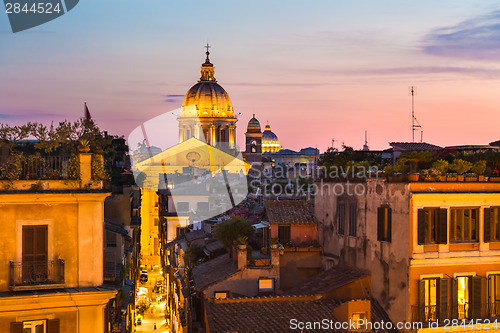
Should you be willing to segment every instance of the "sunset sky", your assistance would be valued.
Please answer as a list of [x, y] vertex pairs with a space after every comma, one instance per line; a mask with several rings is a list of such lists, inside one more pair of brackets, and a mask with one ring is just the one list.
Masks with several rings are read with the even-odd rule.
[[228, 92], [236, 113], [241, 112], [237, 132], [237, 144], [242, 145], [247, 122], [254, 112], [263, 127], [267, 119], [284, 148], [297, 149], [312, 146], [324, 151], [335, 137], [337, 149], [343, 143], [358, 149], [364, 144], [364, 130], [368, 131], [370, 149], [386, 149], [390, 141], [411, 141], [411, 99], [408, 92], [410, 85], [418, 87], [415, 105], [416, 115], [424, 131], [424, 141], [438, 145], [485, 144], [500, 139], [500, 6], [497, 1], [294, 1], [164, 1], [82, 0], [74, 9], [57, 19], [35, 28], [12, 34], [5, 12], [0, 13], [0, 123], [17, 124], [33, 121], [47, 123], [82, 117], [84, 101], [101, 129], [126, 137], [136, 127], [152, 118], [180, 107], [185, 93], [199, 79], [199, 68], [204, 59], [204, 46], [208, 40], [217, 80]]

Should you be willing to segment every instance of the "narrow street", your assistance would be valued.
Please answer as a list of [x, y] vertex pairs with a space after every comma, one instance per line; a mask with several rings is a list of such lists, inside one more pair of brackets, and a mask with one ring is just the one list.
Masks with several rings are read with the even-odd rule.
[[148, 269], [148, 282], [139, 285], [142, 287], [146, 287], [148, 290], [148, 296], [151, 301], [151, 305], [146, 311], [141, 325], [136, 326], [135, 332], [139, 332], [164, 333], [169, 332], [166, 325], [165, 317], [164, 313], [165, 309], [165, 301], [158, 302], [162, 295], [161, 293], [157, 293], [153, 292], [156, 281], [161, 276], [159, 268], [152, 271]]

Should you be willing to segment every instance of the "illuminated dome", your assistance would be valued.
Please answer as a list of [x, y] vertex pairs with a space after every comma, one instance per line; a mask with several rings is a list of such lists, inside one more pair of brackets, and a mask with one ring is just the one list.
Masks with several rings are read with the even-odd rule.
[[253, 116], [254, 117], [249, 120], [247, 128], [247, 132], [259, 133], [261, 132], [261, 128], [260, 123], [255, 117], [255, 113]]
[[223, 149], [234, 150], [236, 147], [236, 126], [237, 118], [233, 116], [233, 109], [231, 101], [227, 93], [217, 82], [214, 76], [214, 67], [209, 58], [208, 45], [207, 49], [205, 62], [201, 65], [201, 76], [197, 83], [189, 89], [184, 99], [181, 110], [181, 114], [177, 119], [179, 123], [179, 144], [193, 137], [210, 145]]
[[262, 135], [262, 151], [263, 153], [268, 152], [277, 152], [281, 149], [279, 141], [277, 136], [272, 132], [268, 121], [264, 131]]
[[186, 94], [182, 106], [181, 117], [233, 117], [233, 109], [231, 101], [227, 93], [222, 86], [218, 84], [214, 76], [214, 68], [209, 59], [209, 53], [207, 50], [205, 63], [202, 64], [201, 71], [201, 76], [197, 84], [190, 88]]

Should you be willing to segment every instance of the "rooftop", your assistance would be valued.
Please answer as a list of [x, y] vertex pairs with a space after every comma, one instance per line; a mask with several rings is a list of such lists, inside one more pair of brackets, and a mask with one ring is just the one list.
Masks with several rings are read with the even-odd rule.
[[[333, 309], [344, 302], [331, 299], [320, 299], [314, 296], [290, 297], [274, 297], [239, 298], [235, 299], [205, 300], [205, 306], [208, 326], [211, 332], [243, 333], [248, 332], [290, 332], [291, 319], [295, 319], [299, 322], [321, 323], [325, 319], [337, 322], [333, 314]], [[388, 316], [376, 301], [371, 300], [371, 322], [391, 321]], [[331, 331], [343, 332], [347, 330], [327, 330], [318, 328], [307, 330], [307, 332], [320, 332]], [[377, 332], [390, 332], [384, 328]]]
[[430, 150], [434, 150], [441, 149], [441, 147], [431, 144], [423, 142], [391, 142], [389, 143], [393, 150], [402, 151], [411, 151]]
[[271, 200], [265, 202], [264, 205], [268, 221], [272, 224], [282, 223], [289, 224], [316, 224], [311, 207], [305, 200], [289, 201], [279, 201]]
[[224, 254], [199, 265], [195, 266], [192, 271], [193, 278], [195, 287], [199, 292], [208, 286], [233, 274], [238, 271], [237, 267], [233, 264], [233, 260], [229, 256], [229, 254]]
[[364, 271], [359, 269], [346, 266], [341, 266], [332, 268], [321, 273], [290, 289], [285, 292], [286, 295], [324, 295], [336, 289], [349, 284], [363, 277], [370, 276], [369, 272]]
[[[327, 299], [316, 299], [313, 297], [271, 297], [267, 298], [251, 298], [216, 300], [211, 299], [204, 302], [207, 315], [207, 321], [211, 332], [290, 332], [290, 319], [305, 322], [312, 322], [316, 321], [320, 322], [324, 319], [334, 320], [333, 313], [333, 309], [341, 303], [339, 301]], [[323, 332], [324, 330], [308, 330], [308, 332]]]

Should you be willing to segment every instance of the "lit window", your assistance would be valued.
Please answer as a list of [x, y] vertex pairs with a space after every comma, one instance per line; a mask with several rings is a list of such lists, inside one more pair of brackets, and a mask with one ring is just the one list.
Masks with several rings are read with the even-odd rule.
[[262, 292], [273, 291], [274, 289], [274, 280], [272, 279], [259, 279], [259, 291]]
[[46, 333], [46, 321], [44, 320], [39, 320], [37, 321], [31, 321], [23, 322], [23, 333]]
[[223, 291], [219, 292], [214, 292], [214, 298], [217, 299], [223, 299], [227, 298], [227, 293], [226, 291]]
[[433, 278], [434, 279], [424, 279], [425, 297], [424, 309], [425, 317], [425, 321], [435, 321], [437, 318], [437, 288], [438, 280]]
[[469, 281], [470, 277], [464, 276], [460, 277], [457, 277], [457, 294], [458, 316], [459, 319], [464, 319], [468, 318], [469, 304]]
[[365, 327], [365, 313], [363, 312], [357, 312], [352, 314], [351, 321], [353, 323], [355, 323], [356, 330], [364, 329]]
[[488, 284], [489, 314], [492, 316], [500, 316], [500, 274], [492, 274], [494, 275], [489, 275], [488, 280]]

